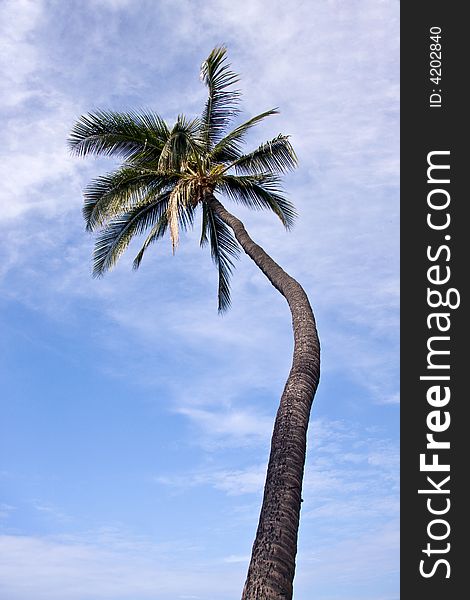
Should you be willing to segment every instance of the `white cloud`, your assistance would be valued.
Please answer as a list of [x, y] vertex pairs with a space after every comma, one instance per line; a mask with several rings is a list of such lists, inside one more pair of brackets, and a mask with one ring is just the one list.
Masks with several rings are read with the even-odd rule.
[[247, 564], [251, 556], [247, 555], [230, 555], [224, 558], [223, 557], [223, 562], [230, 563], [242, 563]]
[[266, 469], [266, 465], [249, 466], [245, 469], [231, 470], [201, 470], [182, 475], [160, 476], [154, 478], [155, 482], [162, 485], [169, 486], [177, 490], [184, 490], [196, 486], [209, 486], [224, 492], [230, 496], [234, 496], [258, 493], [263, 489]]
[[[358, 428], [342, 421], [328, 421], [324, 419], [317, 419], [312, 423], [303, 490], [304, 501], [302, 518], [319, 520], [325, 527], [328, 522], [333, 530], [337, 529], [339, 519], [344, 523], [342, 527], [364, 528], [364, 522], [374, 519], [395, 518], [398, 513], [398, 487], [399, 465], [398, 450], [392, 442], [384, 441], [377, 433], [363, 432]], [[266, 462], [249, 465], [242, 469], [219, 468], [218, 463], [181, 474], [155, 476], [155, 482], [181, 492], [195, 486], [208, 486], [232, 496], [255, 494], [261, 498], [265, 480], [268, 451], [266, 447]]]
[[[127, 599], [133, 597], [169, 600], [173, 598], [196, 594], [202, 597], [209, 597], [212, 589], [217, 588], [221, 598], [228, 598], [240, 588], [239, 573], [228, 564], [208, 564], [194, 557], [191, 562], [181, 562], [181, 556], [186, 552], [195, 553], [186, 543], [174, 544], [156, 544], [142, 538], [136, 538], [120, 532], [93, 531], [86, 534], [65, 537], [0, 536], [0, 589], [4, 597], [10, 600], [27, 600], [33, 596], [39, 600], [104, 600]], [[208, 579], [200, 576], [203, 567]]]
[[219, 444], [229, 445], [234, 443], [241, 445], [252, 442], [261, 442], [265, 443], [270, 437], [272, 430], [273, 422], [271, 417], [257, 414], [252, 410], [229, 409], [223, 410], [208, 410], [187, 407], [185, 408], [179, 408], [177, 412], [187, 417], [200, 428], [205, 435], [209, 435], [211, 440]]
[[[37, 38], [38, 33], [45, 23], [43, 2], [31, 0], [6, 1], [2, 6], [2, 22], [0, 26], [0, 66], [2, 71], [1, 88], [3, 121], [0, 173], [3, 183], [0, 195], [0, 221], [7, 221], [7, 227], [15, 226], [17, 221], [30, 211], [36, 211], [33, 221], [38, 215], [55, 215], [69, 211], [74, 203], [64, 199], [64, 190], [80, 190], [75, 162], [68, 155], [65, 141], [75, 108], [73, 100], [56, 91], [50, 78], [42, 79], [38, 74], [46, 71], [44, 63], [47, 59]], [[15, 257], [15, 247], [11, 253], [13, 261]], [[17, 243], [21, 246], [21, 236]], [[65, 188], [58, 188], [59, 184]]]
[[46, 503], [39, 500], [34, 500], [32, 503], [32, 507], [37, 511], [44, 514], [50, 518], [55, 522], [59, 521], [63, 523], [68, 522], [72, 520], [71, 516], [65, 513], [57, 507], [49, 503]]
[[16, 510], [16, 507], [11, 505], [7, 503], [0, 503], [0, 519], [8, 519], [12, 513], [12, 512]]
[[[393, 584], [399, 569], [399, 528], [398, 521], [388, 521], [382, 527], [336, 542], [330, 543], [317, 550], [306, 551], [299, 557], [296, 580], [297, 590], [301, 595], [311, 589], [317, 589], [324, 600], [340, 600], [344, 598], [351, 600], [367, 599], [372, 600], [398, 600]], [[328, 583], [333, 577], [336, 582], [336, 593]]]
[[128, 7], [136, 3], [131, 0], [89, 0], [91, 5], [93, 5], [96, 7], [101, 7], [108, 8], [112, 10], [120, 10], [124, 8]]
[[38, 65], [38, 58], [34, 43], [30, 38], [31, 34], [42, 18], [43, 4], [42, 0], [6, 0], [2, 5], [2, 9], [0, 17], [0, 64], [2, 75], [0, 86], [2, 104], [7, 107], [14, 107], [31, 96], [31, 82], [34, 72]]

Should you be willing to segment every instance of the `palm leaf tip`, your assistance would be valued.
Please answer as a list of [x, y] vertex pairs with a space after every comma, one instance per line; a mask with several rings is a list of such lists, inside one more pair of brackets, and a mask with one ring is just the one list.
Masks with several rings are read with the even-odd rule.
[[[200, 77], [203, 82], [210, 85], [211, 78], [220, 74], [227, 70], [230, 66], [226, 63], [227, 59], [227, 49], [225, 45], [221, 44], [213, 49], [207, 58], [202, 62], [200, 70]], [[238, 80], [238, 76], [233, 73], [229, 74]]]
[[109, 156], [113, 155], [122, 157], [127, 160], [143, 156], [154, 159], [160, 155], [161, 148], [168, 136], [168, 129], [164, 121], [157, 114], [132, 112], [122, 113], [98, 109], [94, 113], [90, 112], [81, 116], [73, 126], [67, 141], [72, 154], [83, 156], [91, 154]]
[[237, 173], [246, 174], [261, 173], [284, 174], [294, 170], [298, 164], [298, 160], [293, 147], [289, 140], [289, 136], [279, 134], [278, 136], [262, 144], [255, 150], [245, 155], [241, 156], [231, 164]]
[[236, 240], [228, 227], [208, 205], [202, 204], [203, 214], [201, 241], [201, 246], [204, 246], [209, 240], [212, 259], [218, 270], [218, 310], [219, 314], [226, 312], [230, 307], [231, 303], [230, 294], [230, 279], [234, 266], [234, 259], [239, 257], [240, 249]]
[[148, 235], [133, 262], [133, 269], [136, 270], [138, 269], [142, 261], [144, 255], [149, 245], [153, 243], [159, 239], [164, 235], [167, 230], [168, 226], [168, 216], [166, 211], [160, 214], [160, 216]]
[[201, 79], [207, 87], [209, 92], [207, 101], [201, 117], [202, 132], [206, 148], [211, 149], [221, 138], [228, 124], [239, 113], [238, 104], [241, 91], [232, 87], [239, 81], [239, 75], [230, 70], [230, 65], [227, 61], [227, 51], [224, 45], [214, 48], [206, 60], [202, 63], [200, 73]]

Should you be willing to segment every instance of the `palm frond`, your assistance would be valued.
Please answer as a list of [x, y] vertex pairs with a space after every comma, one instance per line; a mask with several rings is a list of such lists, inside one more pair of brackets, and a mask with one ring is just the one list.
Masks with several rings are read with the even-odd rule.
[[294, 150], [289, 141], [289, 137], [281, 134], [273, 139], [260, 145], [257, 149], [236, 159], [231, 166], [234, 167], [237, 173], [247, 174], [258, 173], [285, 173], [294, 169], [297, 165], [297, 158]]
[[201, 137], [201, 125], [198, 119], [189, 120], [183, 115], [179, 115], [175, 124], [170, 132], [166, 141], [162, 148], [158, 163], [158, 171], [179, 171], [182, 166], [186, 166], [190, 160], [197, 161], [197, 156], [203, 152]]
[[162, 118], [151, 112], [142, 113], [134, 112], [120, 113], [112, 111], [99, 110], [95, 112], [86, 114], [80, 117], [73, 127], [68, 140], [69, 146], [72, 152], [80, 156], [91, 154], [96, 155], [114, 155], [129, 160], [144, 157], [148, 160], [158, 160], [161, 150], [169, 136], [169, 130]]
[[268, 209], [273, 211], [279, 218], [285, 227], [289, 230], [293, 225], [297, 214], [293, 205], [290, 201], [283, 196], [279, 178], [271, 174], [262, 174], [241, 176], [231, 175], [224, 175], [218, 183], [216, 189], [227, 195], [236, 202], [240, 203], [257, 210]]
[[211, 154], [211, 158], [216, 161], [225, 162], [233, 162], [242, 157], [242, 145], [245, 140], [247, 132], [267, 117], [279, 113], [278, 109], [275, 108], [264, 112], [252, 118], [238, 126], [220, 140], [215, 146]]
[[200, 75], [202, 80], [208, 88], [209, 92], [208, 98], [201, 118], [206, 149], [210, 150], [213, 146], [222, 136], [228, 124], [239, 111], [237, 107], [241, 92], [231, 87], [239, 81], [239, 76], [230, 70], [230, 66], [227, 62], [226, 47], [216, 47], [202, 64]]
[[83, 213], [87, 230], [92, 231], [103, 226], [108, 220], [117, 214], [126, 212], [153, 194], [156, 196], [166, 189], [174, 185], [177, 179], [174, 175], [159, 174], [151, 169], [137, 168], [125, 165], [118, 170], [92, 180], [84, 190], [84, 200]]
[[201, 246], [203, 246], [210, 240], [211, 255], [214, 263], [218, 270], [218, 309], [219, 313], [225, 312], [229, 308], [231, 303], [230, 296], [230, 277], [233, 270], [234, 264], [232, 259], [238, 258], [240, 251], [238, 244], [229, 228], [207, 204], [203, 203], [202, 207], [203, 213], [203, 221], [201, 239]]
[[166, 212], [169, 199], [170, 193], [166, 192], [145, 206], [139, 206], [112, 219], [98, 235], [96, 240], [93, 258], [93, 275], [96, 277], [102, 276], [108, 270], [112, 268], [125, 250], [134, 236], [142, 233], [147, 229], [157, 223]]
[[170, 232], [173, 253], [174, 255], [179, 242], [179, 227], [181, 223], [186, 228], [191, 224], [193, 220], [195, 200], [194, 197], [194, 181], [190, 178], [181, 178], [172, 190], [170, 194], [167, 210], [167, 216]]
[[[168, 206], [167, 209], [161, 216], [157, 223], [153, 227], [145, 240], [143, 245], [133, 262], [133, 268], [136, 269], [139, 267], [143, 257], [149, 245], [156, 241], [160, 238], [164, 236], [169, 227], [168, 214]], [[195, 209], [191, 204], [186, 206], [180, 206], [178, 212], [178, 222], [179, 228], [186, 230], [193, 226]]]
[[168, 220], [166, 212], [161, 215], [161, 216], [157, 222], [152, 228], [149, 234], [145, 240], [143, 245], [135, 258], [133, 262], [133, 269], [138, 269], [140, 265], [144, 255], [147, 249], [150, 244], [156, 241], [164, 235], [167, 230], [168, 226]]

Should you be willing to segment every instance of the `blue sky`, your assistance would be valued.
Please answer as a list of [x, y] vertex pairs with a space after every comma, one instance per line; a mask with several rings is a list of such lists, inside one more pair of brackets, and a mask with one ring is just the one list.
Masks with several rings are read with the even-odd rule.
[[174, 257], [167, 238], [151, 249], [137, 273], [131, 271], [133, 246], [114, 271], [99, 281], [91, 278], [92, 239], [84, 230], [81, 214], [82, 189], [92, 177], [114, 168], [113, 160], [72, 158], [64, 143], [74, 120], [93, 108], [151, 108], [172, 122], [180, 112], [195, 117], [202, 108], [206, 92], [198, 77], [200, 63], [215, 45], [226, 43], [233, 69], [242, 75], [244, 118], [279, 105], [281, 113], [253, 131], [249, 142], [253, 147], [281, 132], [291, 135], [301, 166], [286, 178], [286, 188], [300, 215], [294, 231], [286, 233], [274, 216], [233, 207], [255, 239], [306, 287], [316, 315], [323, 349], [323, 372], [311, 419], [295, 589], [295, 600], [397, 600], [398, 586], [398, 1], [318, 0], [311, 2], [144, 0], [5, 0], [2, 4], [0, 45], [2, 114], [0, 243], [2, 408], [0, 486], [0, 596], [6, 600], [200, 600], [230, 600], [240, 597], [258, 516], [273, 419], [290, 363], [292, 346], [289, 313], [282, 299], [246, 257], [239, 260], [233, 280], [232, 310], [223, 317], [217, 316], [216, 275], [207, 249], [199, 249], [196, 230], [183, 238]]

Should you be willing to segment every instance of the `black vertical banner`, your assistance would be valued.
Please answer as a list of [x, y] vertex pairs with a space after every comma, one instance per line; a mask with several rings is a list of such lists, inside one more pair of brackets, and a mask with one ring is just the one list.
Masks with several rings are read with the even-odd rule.
[[468, 471], [470, 433], [466, 410], [470, 400], [463, 378], [470, 370], [468, 343], [468, 294], [470, 230], [466, 207], [470, 202], [469, 193], [464, 188], [464, 181], [469, 178], [470, 170], [465, 164], [469, 153], [465, 142], [470, 133], [468, 101], [465, 97], [469, 70], [468, 23], [463, 14], [464, 3], [427, 1], [422, 3], [402, 3], [401, 16], [401, 335], [401, 600], [457, 599], [468, 595], [467, 537], [470, 506], [465, 485]]

